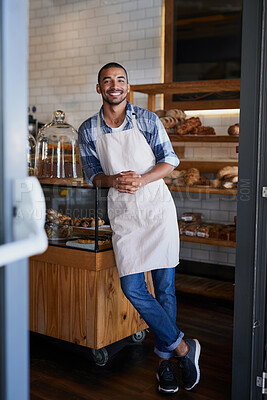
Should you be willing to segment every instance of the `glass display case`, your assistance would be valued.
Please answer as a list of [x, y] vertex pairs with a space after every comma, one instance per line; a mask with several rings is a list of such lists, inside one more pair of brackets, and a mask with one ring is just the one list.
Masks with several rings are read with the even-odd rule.
[[35, 154], [36, 142], [34, 136], [30, 133], [28, 134], [27, 149], [27, 156], [28, 172], [29, 176], [31, 176], [35, 175]]
[[35, 171], [38, 178], [82, 179], [83, 177], [78, 145], [78, 135], [76, 130], [69, 124], [65, 122], [65, 113], [58, 109], [54, 114], [52, 122], [43, 126], [38, 132], [35, 157]]
[[46, 217], [45, 228], [50, 245], [76, 248], [80, 250], [91, 251], [95, 252], [112, 249], [111, 237], [112, 233], [109, 222], [107, 211], [107, 198], [108, 188], [98, 188], [84, 184], [73, 186], [67, 185], [62, 182], [62, 184], [50, 184], [41, 182], [46, 201]]

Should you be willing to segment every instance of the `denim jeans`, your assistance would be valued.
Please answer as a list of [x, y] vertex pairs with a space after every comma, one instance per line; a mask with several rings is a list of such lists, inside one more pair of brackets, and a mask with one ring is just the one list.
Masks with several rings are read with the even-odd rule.
[[176, 325], [176, 314], [177, 306], [175, 292], [175, 268], [162, 268], [164, 269], [151, 270], [155, 294], [155, 298], [150, 294], [147, 288], [144, 273], [138, 273], [120, 277], [122, 291], [147, 324], [155, 334], [155, 353], [161, 358], [168, 358], [172, 357], [173, 351], [180, 343], [184, 335]]

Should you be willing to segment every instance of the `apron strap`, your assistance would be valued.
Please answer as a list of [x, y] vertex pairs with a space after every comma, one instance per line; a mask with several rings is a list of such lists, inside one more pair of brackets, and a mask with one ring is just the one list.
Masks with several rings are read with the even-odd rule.
[[100, 138], [101, 137], [100, 122], [100, 112], [98, 113], [97, 122], [97, 137]]
[[138, 126], [137, 128], [136, 115], [134, 111], [133, 106], [131, 106], [132, 112], [132, 120], [134, 129], [139, 131]]
[[[135, 130], [139, 131], [138, 126], [137, 128], [136, 115], [135, 113], [132, 104], [131, 106], [132, 114], [132, 118], [133, 126]], [[101, 136], [100, 121], [100, 112], [98, 113], [97, 122], [97, 136], [99, 139], [102, 135]]]

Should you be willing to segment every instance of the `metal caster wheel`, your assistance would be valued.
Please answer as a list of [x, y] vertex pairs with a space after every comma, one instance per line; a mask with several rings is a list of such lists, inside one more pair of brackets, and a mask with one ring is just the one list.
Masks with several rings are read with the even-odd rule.
[[132, 335], [131, 338], [134, 343], [139, 343], [143, 342], [143, 341], [145, 338], [146, 334], [145, 330], [141, 331], [140, 331]]
[[91, 349], [91, 351], [95, 364], [99, 366], [104, 366], [107, 364], [109, 356], [108, 355], [108, 351], [104, 348], [102, 348], [97, 350], [95, 349]]

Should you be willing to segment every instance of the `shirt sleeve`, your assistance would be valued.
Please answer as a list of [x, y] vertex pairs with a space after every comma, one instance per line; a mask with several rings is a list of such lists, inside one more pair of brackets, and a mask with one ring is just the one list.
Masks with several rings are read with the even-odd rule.
[[168, 135], [160, 119], [156, 115], [156, 119], [154, 127], [154, 131], [151, 136], [150, 145], [154, 154], [156, 159], [156, 163], [164, 162], [172, 165], [176, 168], [180, 162], [177, 156], [174, 151]]
[[101, 166], [96, 150], [95, 143], [96, 143], [92, 138], [88, 129], [82, 125], [79, 129], [78, 134], [78, 139], [80, 154], [81, 161], [86, 180], [88, 183], [92, 184], [95, 176], [100, 173], [104, 173]]

